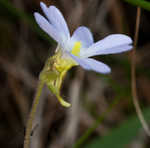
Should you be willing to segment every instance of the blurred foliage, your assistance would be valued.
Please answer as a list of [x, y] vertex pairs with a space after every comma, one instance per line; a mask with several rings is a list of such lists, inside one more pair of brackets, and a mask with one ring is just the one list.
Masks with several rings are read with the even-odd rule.
[[[123, 54], [94, 57], [108, 64], [111, 68], [113, 72], [109, 75], [102, 75], [92, 72], [84, 71], [80, 68], [73, 68], [68, 74], [65, 79], [62, 90], [63, 98], [72, 103], [72, 108], [68, 109], [61, 107], [54, 95], [50, 94], [46, 86], [44, 89], [34, 126], [32, 134], [32, 148], [42, 148], [87, 147], [92, 148], [100, 147], [104, 148], [111, 147], [120, 148], [124, 147], [131, 148], [143, 148], [150, 147], [149, 138], [144, 134], [139, 121], [136, 116], [130, 117], [135, 111], [132, 103], [130, 82], [131, 80], [130, 60], [131, 56], [129, 52]], [[54, 41], [46, 34], [41, 30], [34, 20], [33, 15], [35, 11], [41, 12], [39, 5], [39, 0], [24, 1], [22, 0], [0, 0], [0, 44], [0, 85], [1, 93], [0, 116], [0, 146], [6, 148], [19, 148], [23, 146], [24, 131], [29, 111], [32, 103], [35, 90], [37, 86], [38, 76], [47, 58], [54, 52], [56, 45]], [[143, 7], [139, 36], [139, 41], [136, 58], [137, 70], [137, 85], [139, 100], [148, 122], [150, 112], [148, 108], [150, 103], [150, 60], [150, 36], [150, 12], [144, 10], [150, 10], [150, 2], [145, 0], [93, 0], [56, 0], [43, 0], [48, 5], [56, 5], [62, 11], [72, 33], [75, 28], [81, 25], [89, 27], [93, 33], [96, 41], [104, 37], [109, 34], [116, 33], [124, 33], [133, 37], [135, 24], [135, 20], [136, 8], [131, 5]]]
[[31, 29], [37, 33], [38, 35], [42, 37], [42, 39], [47, 40], [49, 42], [55, 43], [54, 42], [54, 41], [50, 39], [46, 33], [41, 30], [37, 24], [36, 24], [32, 15], [27, 14], [23, 11], [18, 9], [19, 8], [14, 7], [12, 3], [7, 0], [1, 0], [0, 2], [0, 6], [3, 10], [5, 7], [5, 11], [6, 9], [10, 15], [11, 13], [11, 16], [15, 17], [13, 18], [21, 19], [21, 21], [25, 21], [31, 28]]
[[[128, 118], [127, 120], [120, 124], [120, 126], [116, 128], [111, 130], [108, 134], [103, 137], [96, 138], [92, 140], [89, 144], [87, 144], [86, 148], [101, 148], [99, 147], [105, 148], [109, 148], [113, 146], [113, 147], [118, 148], [125, 148], [131, 141], [135, 140], [135, 139], [140, 131], [141, 125], [138, 119], [137, 120], [137, 115], [135, 115], [133, 116]], [[143, 113], [144, 116], [147, 121], [150, 121], [150, 109], [148, 108], [144, 110]]]

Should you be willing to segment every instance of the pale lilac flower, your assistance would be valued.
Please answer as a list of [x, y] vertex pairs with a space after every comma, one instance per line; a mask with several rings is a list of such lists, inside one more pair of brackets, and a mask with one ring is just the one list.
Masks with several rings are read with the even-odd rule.
[[132, 40], [129, 36], [121, 34], [114, 34], [110, 35], [99, 41], [95, 43], [94, 42], [92, 34], [88, 28], [83, 26], [77, 28], [74, 32], [72, 36], [70, 36], [70, 33], [66, 22], [63, 16], [59, 10], [54, 6], [51, 6], [47, 7], [42, 1], [40, 4], [43, 11], [47, 18], [47, 19], [38, 13], [34, 13], [34, 14], [36, 21], [41, 28], [58, 43], [59, 49], [63, 51], [62, 52], [65, 58], [71, 57], [74, 61], [82, 67], [87, 70], [91, 70], [95, 71], [99, 73], [108, 73], [111, 71], [109, 67], [105, 64], [101, 62], [91, 58], [90, 57], [98, 55], [103, 55], [110, 54], [119, 53], [131, 50], [132, 48]]

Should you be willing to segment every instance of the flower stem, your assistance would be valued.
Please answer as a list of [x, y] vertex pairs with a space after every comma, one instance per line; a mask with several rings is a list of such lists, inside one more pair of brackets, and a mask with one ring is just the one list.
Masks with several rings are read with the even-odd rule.
[[31, 111], [29, 117], [26, 128], [26, 130], [24, 142], [24, 148], [29, 148], [30, 146], [30, 137], [32, 130], [33, 123], [35, 116], [37, 108], [39, 103], [40, 97], [42, 90], [42, 89], [44, 85], [45, 84], [41, 81], [39, 81], [39, 82], [35, 96]]

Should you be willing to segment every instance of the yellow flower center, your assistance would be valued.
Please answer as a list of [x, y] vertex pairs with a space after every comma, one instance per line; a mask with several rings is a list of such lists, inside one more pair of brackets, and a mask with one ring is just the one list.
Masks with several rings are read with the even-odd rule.
[[79, 53], [80, 55], [81, 44], [82, 43], [78, 41], [76, 42], [75, 42], [74, 46], [71, 52], [72, 54], [76, 56], [80, 56]]

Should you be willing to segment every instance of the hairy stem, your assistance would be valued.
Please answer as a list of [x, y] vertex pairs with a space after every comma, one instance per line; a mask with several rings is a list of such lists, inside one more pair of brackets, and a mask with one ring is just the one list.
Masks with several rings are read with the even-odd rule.
[[34, 100], [31, 111], [29, 117], [26, 128], [26, 130], [24, 142], [24, 148], [30, 148], [30, 138], [32, 130], [33, 123], [37, 109], [39, 103], [40, 97], [42, 90], [42, 89], [44, 85], [44, 83], [40, 81], [39, 82], [38, 87], [36, 92]]
[[137, 7], [137, 12], [136, 25], [134, 39], [134, 48], [132, 52], [131, 68], [131, 75], [132, 79], [131, 83], [132, 89], [133, 103], [135, 107], [136, 112], [141, 123], [144, 129], [148, 136], [150, 136], [150, 131], [148, 126], [144, 118], [139, 104], [138, 99], [136, 88], [136, 50], [138, 38], [139, 30], [140, 20], [141, 12], [141, 8], [139, 7]]

